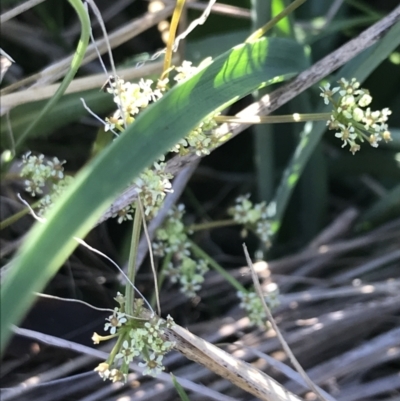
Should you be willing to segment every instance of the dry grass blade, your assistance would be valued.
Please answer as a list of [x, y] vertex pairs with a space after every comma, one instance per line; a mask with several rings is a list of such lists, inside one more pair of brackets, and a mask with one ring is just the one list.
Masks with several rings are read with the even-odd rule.
[[[2, 96], [2, 100], [1, 104], [2, 110], [12, 108], [22, 104], [47, 99], [53, 96], [60, 84], [52, 84], [40, 87], [32, 88]], [[156, 62], [150, 63], [138, 68], [136, 66], [117, 70], [117, 75], [124, 80], [133, 80], [142, 78], [152, 74], [160, 73], [162, 70], [162, 62]], [[82, 78], [74, 79], [66, 90], [65, 94], [81, 92], [92, 89], [100, 88], [104, 84], [105, 78], [104, 73], [87, 76]], [[178, 59], [173, 59], [175, 63]]]

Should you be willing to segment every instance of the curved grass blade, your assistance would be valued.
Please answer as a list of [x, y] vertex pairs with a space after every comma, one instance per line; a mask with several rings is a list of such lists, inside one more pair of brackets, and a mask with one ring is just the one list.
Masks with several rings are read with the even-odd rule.
[[252, 43], [248, 43], [237, 46], [221, 56], [186, 81], [177, 85], [160, 100], [146, 109], [109, 148], [85, 167], [77, 176], [74, 182], [62, 198], [49, 213], [46, 223], [35, 225], [29, 234], [21, 250], [11, 263], [11, 269], [5, 279], [1, 294], [1, 346], [3, 350], [9, 338], [11, 325], [20, 321], [34, 298], [34, 292], [42, 289], [77, 245], [73, 237], [84, 237], [111, 203], [118, 192], [122, 190], [145, 168], [201, 122], [203, 118], [224, 105], [229, 104], [250, 93], [259, 87], [281, 81], [292, 76], [303, 68], [305, 59], [302, 47], [289, 40], [277, 38], [263, 38]]
[[16, 143], [17, 147], [21, 145], [23, 141], [37, 125], [55, 105], [64, 93], [76, 74], [83, 60], [90, 37], [90, 20], [87, 12], [83, 4], [80, 0], [69, 0], [69, 2], [76, 12], [81, 24], [81, 33], [79, 41], [69, 69], [56, 92], [51, 99], [47, 102], [45, 106], [35, 118], [30, 123], [26, 129], [21, 135]]

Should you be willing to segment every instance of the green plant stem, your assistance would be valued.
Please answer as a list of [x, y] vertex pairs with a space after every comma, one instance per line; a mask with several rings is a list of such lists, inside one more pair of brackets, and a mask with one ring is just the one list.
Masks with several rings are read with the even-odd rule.
[[251, 35], [247, 38], [245, 42], [249, 43], [263, 36], [269, 30], [275, 26], [280, 20], [284, 18], [305, 2], [307, 0], [296, 0], [292, 3], [281, 12], [274, 17], [267, 23], [263, 26], [257, 30]]
[[190, 401], [190, 400], [187, 394], [184, 389], [179, 383], [173, 373], [170, 373], [171, 378], [174, 386], [180, 397], [181, 401]]
[[124, 333], [124, 334], [119, 335], [117, 341], [113, 347], [107, 360], [107, 363], [111, 366], [115, 358], [115, 357], [122, 346], [123, 342], [128, 335], [128, 333]]
[[218, 123], [236, 123], [255, 124], [278, 123], [304, 122], [309, 121], [326, 121], [330, 119], [331, 113], [306, 113], [302, 114], [294, 113], [289, 115], [269, 116], [252, 116], [248, 117], [224, 116], [217, 116], [213, 119]]
[[[26, 215], [30, 213], [30, 209], [29, 208], [25, 208], [20, 211], [0, 222], [0, 231], [11, 225]], [[40, 200], [31, 205], [31, 208], [34, 209], [39, 206], [40, 202]]]
[[232, 219], [228, 219], [230, 220], [222, 220], [209, 222], [198, 224], [194, 224], [186, 228], [188, 232], [192, 232], [204, 230], [216, 228], [229, 226], [238, 225], [238, 223]]
[[129, 255], [127, 276], [131, 282], [126, 283], [125, 291], [126, 305], [125, 303], [126, 313], [131, 316], [134, 316], [133, 304], [134, 304], [135, 291], [132, 285], [135, 283], [136, 265], [137, 253], [139, 244], [142, 222], [142, 217], [141, 210], [137, 200], [136, 205], [132, 233], [130, 253]]
[[64, 93], [76, 74], [83, 60], [90, 38], [90, 20], [87, 12], [81, 0], [69, 0], [69, 2], [77, 14], [81, 24], [81, 33], [79, 41], [69, 69], [59, 87], [53, 96], [39, 114], [22, 134], [15, 143], [17, 148], [37, 125], [48, 113], [55, 105]]
[[[165, 271], [172, 258], [172, 253], [169, 253], [164, 257], [161, 269], [158, 275], [158, 291], [160, 291], [166, 276], [165, 275]], [[154, 292], [151, 299], [150, 303], [153, 308], [156, 302], [156, 293]]]
[[244, 286], [231, 275], [221, 266], [210, 256], [192, 241], [193, 240], [188, 239], [191, 245], [191, 249], [196, 256], [205, 260], [210, 266], [224, 277], [233, 287], [239, 291], [243, 292], [247, 292]]

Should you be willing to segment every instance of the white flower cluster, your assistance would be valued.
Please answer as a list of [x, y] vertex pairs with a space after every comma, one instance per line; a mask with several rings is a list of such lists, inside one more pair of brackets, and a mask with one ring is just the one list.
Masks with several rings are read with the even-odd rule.
[[27, 152], [22, 158], [22, 169], [20, 175], [25, 178], [25, 190], [30, 193], [33, 197], [47, 193], [41, 198], [38, 213], [42, 216], [45, 212], [64, 191], [69, 185], [73, 179], [71, 176], [64, 176], [64, 167], [65, 161], [61, 161], [56, 157], [47, 160], [43, 154], [37, 156]]
[[110, 331], [110, 334], [116, 334], [118, 328], [120, 327], [127, 322], [127, 318], [125, 314], [126, 313], [121, 312], [119, 308], [115, 308], [113, 314], [107, 318], [106, 317], [107, 322], [104, 327], [104, 331]]
[[147, 218], [153, 217], [158, 211], [161, 204], [165, 197], [166, 193], [173, 191], [171, 181], [173, 175], [165, 171], [166, 165], [164, 161], [164, 156], [157, 162], [153, 163], [153, 168], [145, 169], [135, 181], [139, 191], [140, 198], [143, 203], [144, 211]]
[[204, 282], [204, 275], [209, 269], [206, 261], [201, 259], [200, 260], [194, 259], [188, 256], [184, 256], [179, 260], [175, 261], [168, 264], [165, 274], [169, 277], [171, 282], [174, 283], [179, 282], [180, 286], [180, 291], [189, 298], [194, 298]]
[[154, 254], [161, 257], [170, 255], [172, 260], [167, 266], [164, 272], [166, 276], [168, 276], [172, 283], [179, 283], [181, 292], [188, 297], [194, 297], [201, 288], [204, 278], [205, 273], [209, 270], [205, 260], [194, 259], [191, 254], [191, 246], [188, 240], [187, 231], [182, 221], [184, 213], [184, 205], [180, 205], [170, 210], [167, 218], [161, 228], [157, 230], [156, 236], [156, 240], [153, 244], [153, 250]]
[[192, 66], [192, 62], [184, 60], [181, 65], [174, 68], [174, 69], [177, 73], [174, 78], [175, 81], [179, 83], [189, 78], [195, 74], [199, 69], [199, 67]]
[[234, 221], [245, 226], [244, 227], [252, 231], [268, 246], [270, 246], [270, 240], [272, 233], [271, 225], [268, 219], [268, 208], [265, 202], [262, 202], [254, 205], [250, 199], [250, 193], [237, 198], [235, 206], [228, 209], [228, 214], [232, 216]]
[[[166, 322], [156, 316], [144, 324], [140, 321], [128, 319], [124, 312], [119, 308], [115, 308], [114, 313], [107, 319], [108, 321], [105, 326], [105, 330], [109, 330], [112, 336], [119, 336], [121, 340], [116, 343], [109, 360], [98, 365], [95, 369], [104, 380], [108, 379], [114, 381], [126, 381], [129, 370], [129, 365], [132, 361], [134, 357], [141, 356], [144, 361], [139, 363], [139, 366], [144, 367], [143, 375], [147, 375], [156, 376], [165, 369], [162, 363], [164, 355], [172, 349], [174, 345], [172, 342], [166, 341], [162, 338], [166, 328], [171, 328], [174, 324], [173, 319], [168, 315]], [[111, 337], [102, 337], [95, 333], [92, 338], [95, 344], [96, 344]], [[122, 308], [123, 302], [120, 304]]]
[[[265, 310], [261, 301], [258, 295], [254, 292], [246, 292], [238, 291], [237, 295], [241, 301], [240, 307], [245, 310], [248, 316], [251, 323], [257, 325], [261, 327], [265, 327], [266, 323], [267, 316]], [[268, 292], [265, 297], [265, 301], [270, 309], [271, 311], [279, 305], [279, 289], [275, 283], [270, 283], [268, 287]]]
[[134, 116], [138, 114], [143, 109], [147, 107], [151, 101], [156, 101], [162, 97], [162, 91], [157, 88], [152, 90], [153, 80], [144, 80], [142, 79], [137, 83], [126, 82], [122, 79], [118, 78], [110, 82], [107, 91], [114, 96], [113, 100], [118, 106], [118, 108], [112, 116], [106, 119], [105, 131], [117, 129], [119, 131], [123, 131], [125, 127], [131, 124], [135, 120]]
[[[392, 140], [390, 132], [386, 123], [391, 112], [387, 107], [380, 111], [372, 111], [368, 106], [372, 103], [372, 98], [368, 90], [360, 88], [360, 84], [354, 77], [350, 82], [343, 78], [339, 82], [339, 86], [330, 90], [330, 84], [327, 84], [321, 88], [321, 96], [326, 104], [332, 103], [334, 109], [330, 119], [327, 123], [328, 129], [338, 131], [335, 136], [343, 141], [342, 147], [349, 145], [350, 151], [354, 154], [361, 149], [357, 141], [364, 142], [365, 139], [374, 147], [378, 147], [378, 142], [382, 140], [387, 142]], [[338, 100], [334, 99], [338, 93]]]
[[[163, 162], [164, 158], [163, 157], [157, 162], [153, 163], [153, 167], [145, 169], [134, 182], [138, 189], [137, 191], [143, 205], [146, 218], [149, 219], [153, 218], [157, 213], [165, 197], [166, 193], [173, 191], [171, 181], [173, 175], [165, 171], [166, 163]], [[118, 217], [118, 223], [128, 220], [133, 220], [134, 209], [133, 205], [128, 205], [128, 206], [120, 210], [113, 214], [114, 218]]]

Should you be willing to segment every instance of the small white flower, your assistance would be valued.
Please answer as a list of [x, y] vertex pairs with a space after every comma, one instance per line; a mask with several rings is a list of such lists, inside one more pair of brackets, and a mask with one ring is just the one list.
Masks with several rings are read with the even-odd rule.
[[152, 353], [149, 358], [149, 359], [139, 363], [138, 365], [145, 368], [143, 372], [143, 375], [149, 375], [155, 377], [161, 373], [165, 368], [162, 364], [163, 355], [158, 355], [157, 357], [155, 353]]
[[109, 316], [106, 320], [109, 321], [105, 324], [104, 329], [106, 331], [110, 330], [110, 334], [115, 334], [118, 328], [122, 326], [123, 324], [127, 322], [127, 319], [125, 314], [121, 312], [119, 312], [118, 308], [115, 308], [114, 311], [113, 315]]
[[330, 83], [328, 83], [321, 87], [320, 88], [322, 92], [320, 95], [322, 98], [323, 96], [324, 102], [327, 106], [328, 105], [334, 94], [340, 90], [338, 89], [340, 88], [336, 87], [331, 90], [330, 87]]

